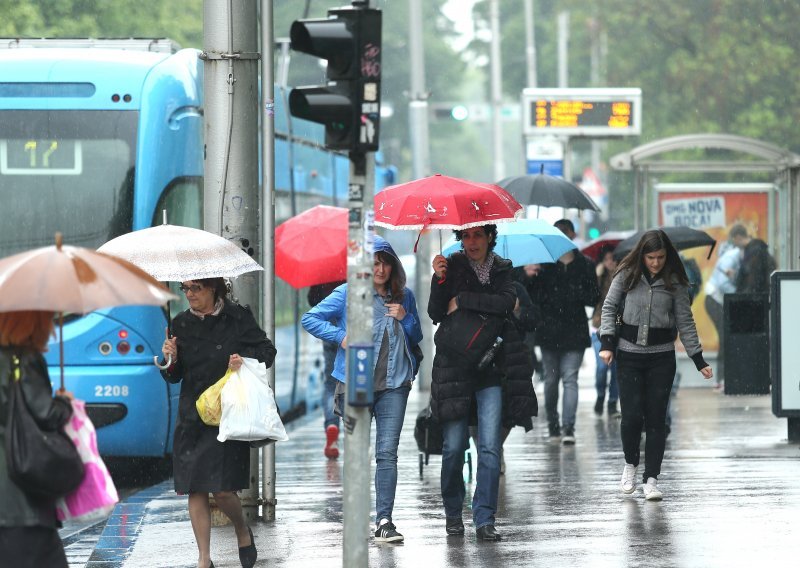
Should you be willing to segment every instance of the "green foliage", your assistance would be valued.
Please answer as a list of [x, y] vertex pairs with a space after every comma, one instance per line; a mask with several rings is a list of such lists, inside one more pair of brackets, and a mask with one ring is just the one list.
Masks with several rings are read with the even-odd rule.
[[202, 0], [175, 0], [168, 2], [157, 0], [138, 0], [134, 2], [111, 2], [103, 0], [0, 0], [0, 13], [4, 14], [0, 22], [0, 36], [12, 37], [169, 37], [184, 47], [202, 47]]

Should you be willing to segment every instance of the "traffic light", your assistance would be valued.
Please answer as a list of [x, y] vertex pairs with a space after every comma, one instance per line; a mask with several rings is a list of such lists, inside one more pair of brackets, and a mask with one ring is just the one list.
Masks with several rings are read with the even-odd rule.
[[325, 146], [329, 149], [362, 152], [377, 151], [379, 140], [381, 64], [381, 10], [354, 6], [329, 9], [327, 19], [307, 19], [293, 21], [290, 32], [291, 48], [328, 61], [325, 85], [294, 87], [289, 96], [289, 108], [292, 116], [325, 125]]

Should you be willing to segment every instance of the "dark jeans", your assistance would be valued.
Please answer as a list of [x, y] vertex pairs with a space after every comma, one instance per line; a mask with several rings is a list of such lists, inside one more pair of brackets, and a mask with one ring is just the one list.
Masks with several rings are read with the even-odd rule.
[[621, 436], [626, 463], [638, 466], [640, 459], [640, 443], [642, 431], [646, 429], [644, 482], [650, 477], [657, 478], [660, 473], [665, 447], [665, 419], [671, 390], [676, 371], [675, 351], [652, 354], [636, 354], [619, 350], [617, 354], [617, 375], [619, 386], [621, 409]]
[[335, 425], [339, 428], [339, 418], [334, 412], [334, 399], [335, 391], [338, 380], [332, 376], [335, 360], [339, 345], [334, 342], [323, 341], [323, 353], [325, 365], [324, 370], [324, 391], [322, 404], [324, 415], [324, 427], [326, 430], [329, 425]]

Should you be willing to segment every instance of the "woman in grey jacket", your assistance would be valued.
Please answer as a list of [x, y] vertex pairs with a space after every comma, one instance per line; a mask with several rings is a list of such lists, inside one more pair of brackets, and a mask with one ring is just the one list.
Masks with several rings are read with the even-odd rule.
[[[663, 230], [651, 230], [644, 234], [635, 248], [620, 263], [603, 305], [600, 332], [601, 348], [599, 356], [609, 365], [614, 358], [614, 343], [616, 339], [617, 373], [622, 414], [621, 435], [626, 463], [624, 467], [621, 483], [622, 492], [628, 494], [635, 492], [635, 479], [640, 457], [640, 441], [642, 430], [646, 428], [645, 461], [643, 492], [646, 500], [660, 500], [663, 496], [657, 485], [665, 446], [665, 418], [676, 367], [674, 341], [678, 335], [696, 367], [707, 380], [713, 376], [711, 367], [704, 361], [692, 313], [688, 290], [688, 278], [676, 250]], [[615, 323], [619, 305], [623, 305], [622, 324], [618, 338]]]

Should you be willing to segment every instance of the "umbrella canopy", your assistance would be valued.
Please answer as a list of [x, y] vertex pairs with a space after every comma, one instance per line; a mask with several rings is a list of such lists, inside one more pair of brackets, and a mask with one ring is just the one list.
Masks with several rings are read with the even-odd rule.
[[58, 234], [56, 245], [36, 249], [11, 256], [0, 260], [0, 312], [28, 310], [81, 313], [87, 313], [98, 309], [126, 305], [163, 305], [176, 297], [157, 281], [127, 261], [84, 248], [62, 245]]
[[613, 250], [619, 243], [634, 234], [636, 230], [627, 230], [625, 231], [608, 231], [602, 234], [598, 237], [588, 242], [580, 249], [583, 254], [590, 258], [595, 262], [599, 261], [599, 255], [602, 248], [608, 245]]
[[[99, 309], [127, 305], [163, 305], [177, 297], [152, 277], [134, 265], [120, 258], [83, 248], [62, 245], [61, 234], [56, 233], [56, 246], [44, 247], [21, 253], [0, 260], [0, 311], [5, 312], [30, 310], [59, 312], [59, 328], [63, 327], [63, 312], [86, 313]], [[61, 369], [61, 388], [64, 389], [63, 355], [63, 328], [59, 335], [59, 346]]]
[[428, 177], [386, 188], [374, 196], [375, 224], [390, 229], [421, 230], [425, 228], [434, 229], [463, 229], [490, 224], [513, 221], [522, 214], [522, 206], [507, 192], [496, 185], [479, 183], [437, 174]]
[[166, 224], [128, 233], [111, 240], [98, 248], [98, 252], [109, 254], [122, 258], [134, 264], [160, 281], [182, 281], [219, 277], [234, 277], [251, 271], [264, 270], [249, 255], [229, 240], [207, 231], [186, 227]]
[[348, 216], [349, 212], [346, 208], [318, 205], [280, 224], [275, 231], [275, 269], [278, 276], [295, 288], [299, 288], [347, 279], [346, 274], [348, 227]]
[[[568, 251], [578, 247], [558, 229], [541, 219], [526, 219], [511, 223], [505, 223], [498, 227], [497, 245], [494, 250], [497, 254], [512, 261], [515, 266], [523, 266], [527, 264], [552, 263]], [[461, 249], [461, 244], [454, 237], [449, 240], [442, 253], [446, 256]]]
[[546, 207], [559, 207], [599, 211], [600, 209], [584, 191], [574, 184], [564, 179], [541, 173], [539, 174], [508, 177], [498, 182], [498, 185], [513, 195], [515, 199], [521, 203]]
[[[709, 246], [708, 258], [710, 258], [717, 241], [706, 232], [686, 227], [674, 227], [670, 226], [658, 228], [665, 232], [674, 246], [678, 251], [703, 246]], [[646, 231], [642, 230], [637, 232], [628, 238], [620, 242], [614, 252], [615, 256], [620, 258], [626, 255], [635, 248], [642, 236]]]

